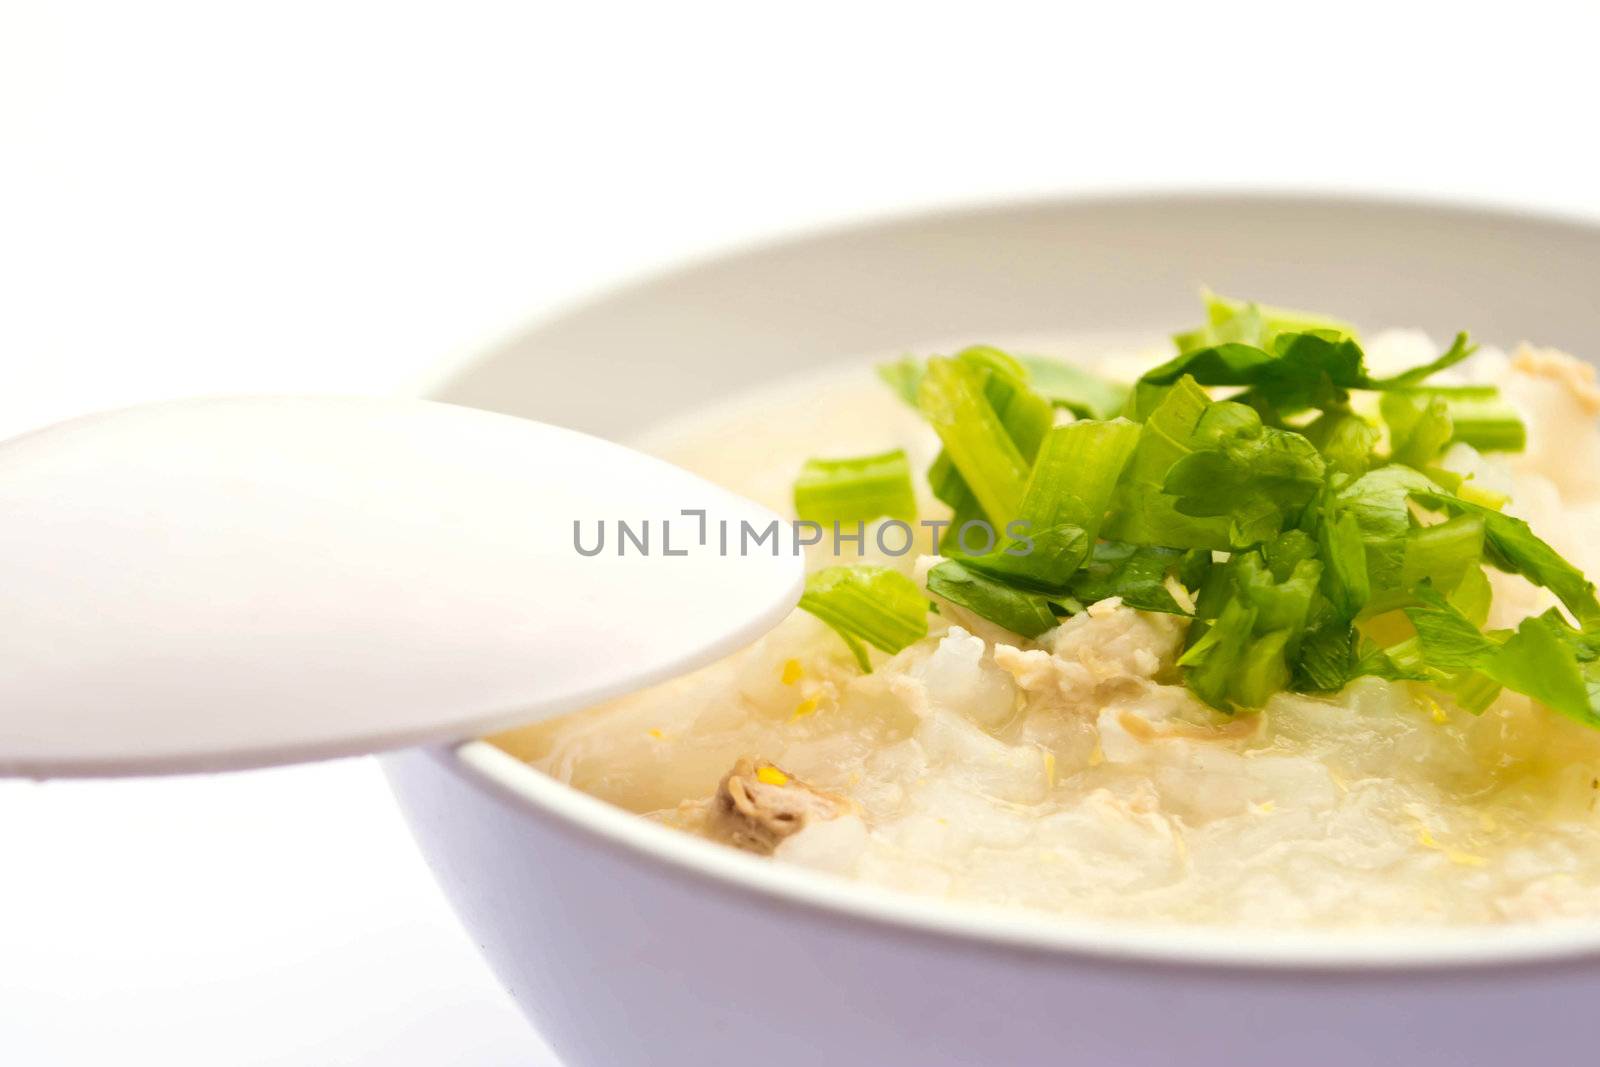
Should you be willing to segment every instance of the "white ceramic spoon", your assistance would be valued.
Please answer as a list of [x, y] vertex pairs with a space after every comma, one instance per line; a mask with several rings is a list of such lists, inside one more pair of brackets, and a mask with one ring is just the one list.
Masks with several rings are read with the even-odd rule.
[[[564, 712], [702, 665], [752, 640], [793, 609], [804, 578], [784, 527], [779, 551], [737, 552], [741, 522], [763, 531], [776, 515], [668, 464], [584, 434], [512, 417], [425, 401], [288, 397], [200, 400], [151, 405], [71, 420], [0, 444], [0, 774], [37, 776], [124, 775], [241, 768], [465, 738]], [[617, 519], [649, 532], [648, 554], [618, 543]], [[604, 520], [605, 548], [592, 558], [574, 547], [574, 522], [591, 550]], [[722, 521], [733, 533], [726, 555], [719, 546]]]

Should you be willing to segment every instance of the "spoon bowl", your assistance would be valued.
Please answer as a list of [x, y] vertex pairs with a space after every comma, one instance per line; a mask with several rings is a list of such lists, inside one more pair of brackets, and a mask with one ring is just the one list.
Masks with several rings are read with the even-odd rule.
[[155, 404], [71, 420], [0, 444], [0, 623], [8, 638], [0, 680], [0, 773], [41, 777], [209, 771], [356, 754], [472, 736], [568, 711], [707, 663], [754, 639], [793, 609], [803, 582], [803, 559], [780, 544], [746, 555], [720, 548], [718, 524], [766, 530], [778, 516], [667, 463], [574, 430], [452, 405], [407, 399], [244, 397]]

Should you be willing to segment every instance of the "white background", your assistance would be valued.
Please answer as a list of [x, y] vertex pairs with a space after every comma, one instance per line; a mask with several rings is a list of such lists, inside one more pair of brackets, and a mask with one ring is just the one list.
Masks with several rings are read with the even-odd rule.
[[[1048, 192], [1189, 186], [1360, 188], [1600, 215], [1593, 17], [1556, 5], [1381, 4], [725, 4], [47, 2], [0, 1], [0, 433], [108, 404], [223, 390], [399, 390], [437, 364], [593, 287], [723, 246], [886, 210]], [[218, 778], [129, 783], [0, 785], [0, 1062], [8, 1064], [551, 1064], [477, 959], [415, 856], [370, 760]]]

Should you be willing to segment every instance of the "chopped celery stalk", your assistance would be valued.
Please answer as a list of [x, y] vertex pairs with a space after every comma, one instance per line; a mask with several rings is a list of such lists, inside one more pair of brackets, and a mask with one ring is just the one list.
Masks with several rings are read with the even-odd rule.
[[1014, 358], [996, 349], [972, 348], [959, 353], [956, 360], [987, 374], [983, 391], [1024, 460], [1032, 461], [1042, 439], [1054, 421], [1054, 410], [1051, 404], [1026, 384], [1024, 368]]
[[1454, 429], [1453, 440], [1467, 444], [1481, 451], [1521, 452], [1526, 448], [1526, 426], [1513, 407], [1502, 400], [1446, 399]]
[[1065, 523], [1083, 530], [1091, 544], [1097, 537], [1121, 475], [1140, 439], [1140, 425], [1122, 418], [1105, 421], [1084, 420], [1051, 429], [1042, 442], [1025, 488], [1019, 516], [1034, 530], [1045, 530]]
[[1017, 358], [995, 347], [986, 345], [972, 345], [958, 352], [954, 358], [960, 362], [989, 371], [1002, 378], [1021, 383], [1027, 379], [1027, 370]]
[[1171, 386], [1143, 424], [1137, 444], [1113, 500], [1113, 511], [1103, 528], [1104, 537], [1125, 542], [1181, 548], [1205, 548], [1225, 550], [1230, 547], [1228, 517], [1194, 517], [1178, 512], [1176, 498], [1161, 491], [1169, 471], [1178, 461], [1195, 451], [1194, 438], [1197, 425], [1212, 403], [1208, 395], [1192, 378], [1182, 377]]
[[1391, 430], [1392, 453], [1395, 460], [1416, 467], [1426, 466], [1448, 442], [1461, 442], [1483, 451], [1521, 452], [1526, 447], [1526, 426], [1513, 407], [1497, 397], [1497, 391], [1489, 387], [1486, 395], [1477, 395], [1481, 389], [1467, 395], [1444, 388], [1416, 388], [1386, 392], [1381, 402], [1383, 415]]
[[1470, 479], [1460, 481], [1455, 491], [1457, 496], [1465, 502], [1493, 511], [1501, 511], [1509, 501], [1509, 496], [1481, 485]]
[[[1051, 404], [1022, 382], [1023, 368], [1014, 358], [999, 350], [980, 346], [965, 350], [954, 359], [983, 380], [983, 394], [1025, 462], [1031, 462], [1054, 417]], [[984, 510], [946, 450], [941, 450], [927, 474], [934, 497], [949, 505], [959, 521], [985, 518]], [[1008, 517], [990, 517], [996, 527], [1003, 525]]]
[[836, 522], [889, 518], [911, 521], [918, 516], [907, 457], [901, 449], [879, 454], [845, 459], [811, 459], [806, 462], [794, 487], [794, 510], [800, 519], [825, 524]]
[[930, 359], [918, 392], [918, 407], [939, 436], [953, 464], [990, 520], [1000, 525], [1010, 520], [1019, 511], [1029, 467], [985, 393], [982, 371], [971, 364], [937, 357]]
[[945, 527], [939, 541], [938, 550], [940, 554], [950, 556], [966, 554], [963, 547], [963, 530], [971, 523], [979, 524], [978, 530], [985, 528], [987, 524], [983, 511], [969, 491], [964, 500], [954, 505], [949, 525]]
[[1322, 454], [1333, 469], [1357, 478], [1367, 471], [1375, 460], [1373, 453], [1380, 435], [1378, 428], [1366, 419], [1349, 411], [1334, 410], [1324, 413], [1305, 428], [1304, 434]]
[[819, 618], [843, 637], [864, 671], [872, 670], [861, 641], [891, 654], [926, 636], [928, 602], [913, 580], [888, 568], [868, 565], [826, 567], [809, 575], [798, 606]]
[[1057, 621], [1046, 596], [1014, 588], [969, 568], [959, 561], [947, 560], [936, 565], [928, 574], [927, 583], [929, 592], [1023, 637], [1035, 637], [1056, 625]]

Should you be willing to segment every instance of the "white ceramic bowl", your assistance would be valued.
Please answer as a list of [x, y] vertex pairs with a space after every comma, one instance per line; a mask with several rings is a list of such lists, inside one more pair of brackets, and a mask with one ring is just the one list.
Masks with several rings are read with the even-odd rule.
[[[850, 1065], [1145, 1065], [1500, 1064], [1593, 1055], [1592, 1005], [1600, 1001], [1600, 927], [1258, 934], [1055, 921], [918, 900], [774, 865], [640, 820], [550, 780], [482, 743], [388, 757], [389, 776], [430, 864], [495, 969], [533, 1021], [571, 1067], [673, 1064]], [[623, 438], [731, 392], [811, 368], [932, 340], [1083, 331], [1147, 332], [1192, 320], [1198, 283], [1276, 303], [1333, 310], [1364, 325], [1419, 325], [1441, 336], [1465, 325], [1482, 339], [1507, 345], [1527, 337], [1592, 356], [1599, 352], [1600, 229], [1579, 223], [1472, 209], [1318, 197], [1198, 196], [1052, 201], [919, 217], [848, 229], [726, 256], [609, 294], [542, 325], [440, 379], [431, 395]]]

